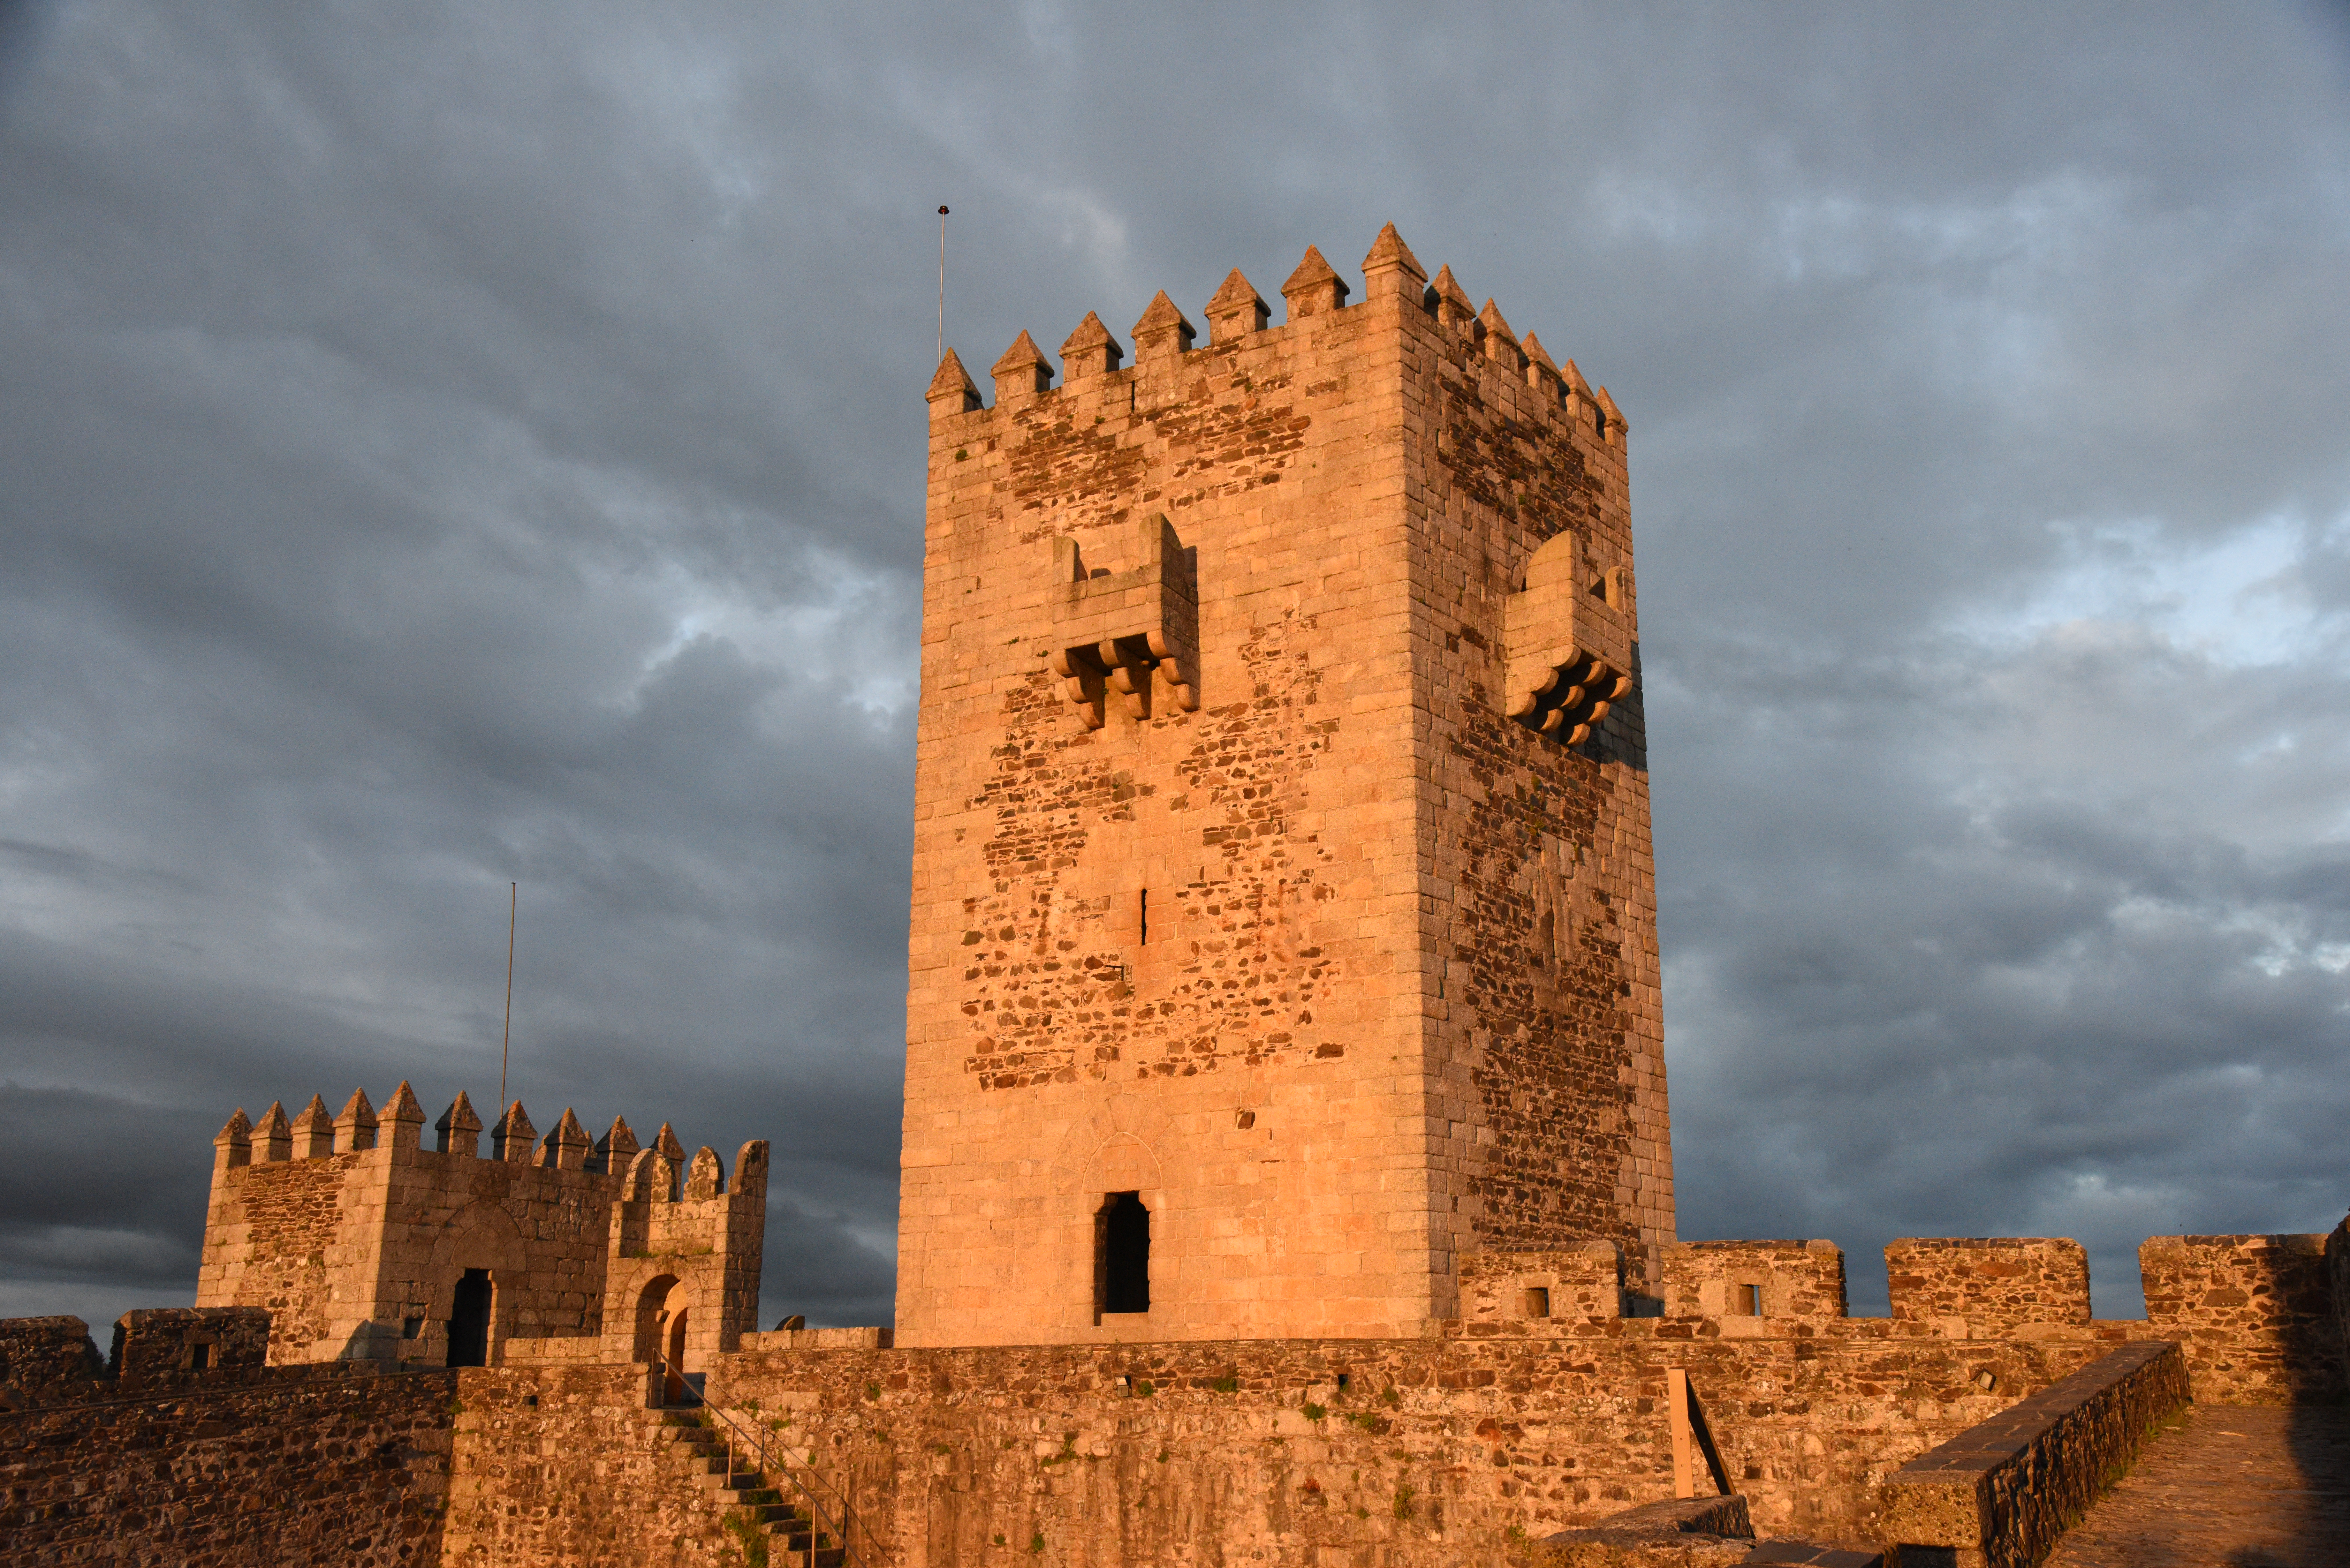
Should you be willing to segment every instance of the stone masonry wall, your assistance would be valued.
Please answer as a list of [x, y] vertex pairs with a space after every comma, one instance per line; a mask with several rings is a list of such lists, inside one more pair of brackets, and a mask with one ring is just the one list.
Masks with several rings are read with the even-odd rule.
[[1618, 1244], [1600, 1240], [1569, 1251], [1515, 1252], [1474, 1251], [1461, 1255], [1459, 1293], [1462, 1317], [1475, 1322], [1537, 1316], [1562, 1319], [1624, 1316], [1624, 1262]]
[[2350, 1218], [2345, 1218], [2326, 1236], [2324, 1251], [2340, 1348], [2344, 1358], [2345, 1374], [2350, 1374]]
[[340, 1568], [420, 1568], [438, 1562], [440, 1510], [445, 1490], [454, 1374], [380, 1375], [361, 1366], [314, 1366], [247, 1373], [234, 1386], [184, 1390], [153, 1398], [108, 1398], [0, 1417], [0, 1564], [65, 1568], [78, 1564], [206, 1564], [210, 1568], [277, 1568], [281, 1564], [337, 1564]]
[[1942, 1239], [1904, 1238], [1886, 1248], [1891, 1315], [1897, 1321], [1934, 1324], [1947, 1334], [1985, 1337], [2081, 1326], [2091, 1321], [2088, 1265], [2085, 1248], [2070, 1239], [1999, 1238]]
[[1433, 1568], [1670, 1495], [1670, 1449], [1663, 1403], [1667, 1368], [1686, 1369], [1762, 1532], [1863, 1543], [1873, 1536], [1877, 1483], [1894, 1468], [2124, 1341], [2132, 1324], [2103, 1324], [2044, 1342], [1950, 1340], [1886, 1320], [1795, 1325], [1784, 1337], [1726, 1339], [1690, 1321], [1527, 1322], [1475, 1323], [1448, 1338], [814, 1352], [744, 1351], [712, 1370], [711, 1395], [795, 1444], [894, 1545], [896, 1568], [1018, 1562], [1103, 1568], [1255, 1560]]
[[687, 1156], [666, 1125], [648, 1148], [619, 1121], [601, 1143], [592, 1142], [568, 1110], [542, 1143], [518, 1101], [499, 1123], [490, 1158], [479, 1156], [479, 1123], [463, 1095], [442, 1119], [442, 1149], [419, 1146], [422, 1114], [405, 1083], [379, 1118], [361, 1094], [331, 1123], [316, 1099], [296, 1135], [276, 1105], [255, 1129], [239, 1113], [220, 1134], [197, 1294], [199, 1307], [258, 1307], [270, 1314], [270, 1361], [277, 1366], [346, 1358], [430, 1366], [445, 1365], [459, 1282], [470, 1269], [485, 1272], [491, 1285], [488, 1360], [499, 1363], [511, 1345], [546, 1359], [625, 1360], [639, 1351], [647, 1303], [688, 1305], [687, 1360], [696, 1366], [754, 1326], [764, 1214], [765, 1143], [743, 1145], [732, 1187], [714, 1151]]
[[[1663, 1250], [1662, 1312], [1666, 1316], [1699, 1316], [1720, 1319], [1723, 1334], [1772, 1333], [1768, 1319], [1844, 1319], [1847, 1307], [1843, 1252], [1833, 1242], [1814, 1241], [1720, 1241], [1668, 1244]], [[1760, 1295], [1751, 1310], [1744, 1291], [1750, 1287]]]
[[676, 1454], [657, 1438], [658, 1413], [647, 1409], [648, 1378], [644, 1367], [473, 1369], [458, 1374], [449, 1501], [438, 1560], [448, 1568], [570, 1568], [576, 1564], [608, 1564], [615, 1568], [680, 1568], [688, 1564], [741, 1564], [745, 1559], [726, 1527], [726, 1511], [678, 1464]]
[[[961, 1344], [1409, 1332], [1454, 1308], [1454, 1257], [1476, 1246], [1541, 1250], [1604, 1235], [1646, 1259], [1671, 1227], [1645, 794], [1636, 696], [1571, 748], [1503, 717], [1504, 628], [1534, 552], [1568, 535], [1609, 570], [1611, 626], [1633, 617], [1621, 422], [1575, 374], [1463, 309], [1448, 274], [1436, 293], [1390, 229], [1368, 255], [1360, 305], [1315, 252], [1286, 283], [1282, 327], [1237, 272], [1209, 305], [1206, 345], [1162, 295], [1136, 326], [1133, 367], [1093, 317], [1064, 346], [1064, 386], [1024, 333], [996, 366], [993, 408], [951, 357], [932, 384], [898, 1328], [901, 1343]], [[1148, 1314], [1105, 1313], [1096, 1260], [1104, 1203], [1132, 1190], [1151, 1216]], [[1093, 602], [1147, 620], [1077, 628]]]
[[115, 1327], [109, 1365], [118, 1395], [145, 1395], [219, 1382], [220, 1375], [261, 1367], [265, 1364], [271, 1332], [267, 1313], [256, 1308], [182, 1309], [139, 1309], [123, 1315]]
[[[1446, 269], [1431, 286], [1428, 310], [1405, 317], [1406, 504], [1411, 528], [1414, 701], [1428, 711], [1417, 761], [1423, 896], [1421, 995], [1435, 1120], [1447, 1129], [1431, 1146], [1443, 1245], [1451, 1252], [1555, 1247], [1586, 1235], [1617, 1241], [1635, 1284], [1653, 1273], [1656, 1248], [1674, 1232], [1656, 921], [1624, 422], [1568, 363], [1562, 373], [1533, 337], [1522, 343], [1491, 300], [1479, 311]], [[1576, 595], [1612, 583], [1614, 610], [1631, 629], [1624, 672], [1634, 681], [1580, 744], [1538, 734], [1509, 717], [1512, 602], [1525, 597], [1534, 555], [1565, 534], [1575, 535]], [[1459, 1310], [1440, 1295], [1439, 1316]]]
[[69, 1314], [0, 1320], [0, 1411], [67, 1402], [85, 1397], [90, 1384], [103, 1374], [106, 1366], [83, 1320]]
[[2337, 1303], [2329, 1282], [2324, 1236], [2284, 1235], [2155, 1237], [2142, 1244], [2139, 1255], [2147, 1314], [2147, 1333], [2182, 1343], [2196, 1399], [2200, 1403], [2247, 1405], [2342, 1402], [2346, 1393]]

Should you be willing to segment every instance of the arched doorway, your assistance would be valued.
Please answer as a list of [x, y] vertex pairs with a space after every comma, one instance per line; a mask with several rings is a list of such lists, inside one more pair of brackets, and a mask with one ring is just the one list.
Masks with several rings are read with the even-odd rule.
[[466, 1269], [455, 1286], [452, 1313], [447, 1329], [447, 1366], [452, 1367], [484, 1366], [486, 1363], [495, 1290], [487, 1269]]
[[690, 1292], [674, 1275], [662, 1274], [649, 1282], [640, 1291], [637, 1303], [634, 1360], [662, 1368], [661, 1401], [664, 1405], [686, 1402], [689, 1353], [688, 1332]]

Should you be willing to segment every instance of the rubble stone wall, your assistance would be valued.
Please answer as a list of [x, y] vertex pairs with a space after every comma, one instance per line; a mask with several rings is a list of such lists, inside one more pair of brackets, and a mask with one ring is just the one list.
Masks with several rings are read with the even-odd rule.
[[2158, 1423], [2189, 1403], [2188, 1372], [2175, 1343], [2142, 1340], [2118, 1349], [1903, 1466], [1887, 1484], [1884, 1529], [1887, 1539], [1901, 1547], [1902, 1562], [1936, 1559], [1930, 1549], [1957, 1553], [1959, 1562], [1991, 1568], [2028, 1568], [2044, 1560], [2060, 1537], [2131, 1462]]
[[225, 1568], [331, 1563], [357, 1568], [421, 1568], [439, 1562], [439, 1517], [446, 1486], [454, 1374], [385, 1374], [348, 1365], [249, 1370], [230, 1386], [142, 1398], [107, 1397], [0, 1417], [0, 1564], [48, 1568], [132, 1563], [202, 1563]]
[[109, 1362], [117, 1395], [148, 1394], [217, 1383], [220, 1375], [265, 1366], [271, 1336], [268, 1314], [258, 1308], [135, 1309], [117, 1322]]
[[1886, 1247], [1891, 1315], [1897, 1321], [1931, 1323], [1946, 1334], [1984, 1337], [2076, 1326], [2091, 1322], [2090, 1282], [2085, 1250], [2075, 1241], [2059, 1238], [1995, 1238], [1929, 1239], [1904, 1238]]
[[83, 1319], [67, 1314], [0, 1320], [0, 1390], [6, 1391], [0, 1408], [38, 1407], [86, 1398], [88, 1386], [107, 1369]]
[[897, 1568], [991, 1562], [1008, 1551], [1032, 1563], [1115, 1568], [1269, 1554], [1279, 1561], [1438, 1566], [1523, 1536], [1537, 1537], [1670, 1496], [1670, 1442], [1664, 1406], [1667, 1369], [1685, 1369], [1705, 1407], [1734, 1485], [1750, 1499], [1758, 1531], [1863, 1545], [1875, 1538], [1878, 1485], [1893, 1469], [2123, 1343], [2135, 1324], [2099, 1324], [2044, 1341], [1952, 1340], [1883, 1319], [1794, 1325], [1781, 1338], [1729, 1338], [1690, 1320], [1537, 1321], [1517, 1318], [1452, 1325], [1448, 1337], [1412, 1340], [1233, 1341], [1133, 1345], [838, 1351], [744, 1351], [712, 1370], [710, 1395], [799, 1447], [894, 1545]]
[[1700, 1316], [1721, 1319], [1724, 1333], [1768, 1333], [1765, 1319], [1841, 1319], [1848, 1315], [1844, 1256], [1833, 1242], [1814, 1241], [1721, 1241], [1672, 1243], [1663, 1248], [1662, 1313], [1669, 1316]]
[[726, 1511], [708, 1487], [696, 1484], [657, 1435], [658, 1413], [647, 1408], [647, 1372], [640, 1366], [470, 1369], [458, 1375], [450, 1491], [439, 1561], [449, 1568], [567, 1568], [584, 1563], [659, 1568], [740, 1563], [744, 1560], [726, 1526]]
[[2156, 1237], [2142, 1243], [2139, 1253], [2149, 1334], [2182, 1343], [2196, 1399], [2201, 1403], [2242, 1405], [2338, 1404], [2346, 1397], [2339, 1309], [2329, 1278], [2325, 1237], [2314, 1234]]

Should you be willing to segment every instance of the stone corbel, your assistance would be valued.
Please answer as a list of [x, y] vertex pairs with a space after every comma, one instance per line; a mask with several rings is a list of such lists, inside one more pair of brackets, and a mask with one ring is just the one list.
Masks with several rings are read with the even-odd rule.
[[1629, 567], [1596, 559], [1586, 540], [1570, 530], [1551, 539], [1537, 550], [1528, 564], [1524, 589], [1506, 601], [1503, 707], [1509, 717], [1566, 745], [1579, 744], [1591, 735], [1614, 704], [1630, 692], [1634, 635]]
[[1113, 693], [1130, 716], [1140, 721], [1152, 717], [1154, 689], [1181, 711], [1198, 711], [1198, 611], [1193, 561], [1163, 515], [1154, 514], [1139, 524], [1138, 565], [1121, 573], [1089, 573], [1074, 537], [1055, 538], [1048, 607], [1052, 621], [1049, 649], [1053, 670], [1065, 680], [1066, 697], [1088, 729], [1102, 728]]

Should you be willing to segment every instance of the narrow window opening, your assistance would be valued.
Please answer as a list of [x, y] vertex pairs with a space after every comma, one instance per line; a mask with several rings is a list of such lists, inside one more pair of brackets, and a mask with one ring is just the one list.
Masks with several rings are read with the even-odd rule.
[[200, 1371], [209, 1369], [213, 1364], [213, 1345], [199, 1342], [189, 1345], [189, 1369]]
[[489, 1272], [482, 1269], [467, 1269], [455, 1287], [453, 1312], [449, 1324], [447, 1366], [485, 1366], [493, 1293]]
[[1149, 938], [1148, 888], [1143, 888], [1138, 893], [1138, 945], [1147, 944]]
[[1149, 1212], [1136, 1191], [1108, 1194], [1098, 1215], [1097, 1310], [1104, 1314], [1148, 1313], [1150, 1306], [1149, 1268], [1150, 1239]]
[[1739, 1312], [1743, 1315], [1759, 1317], [1763, 1315], [1762, 1302], [1762, 1290], [1759, 1284], [1741, 1284], [1737, 1288]]
[[1523, 1304], [1525, 1315], [1530, 1318], [1547, 1319], [1550, 1315], [1550, 1293], [1548, 1287], [1539, 1286], [1526, 1287], [1523, 1293]]
[[421, 1336], [424, 1319], [421, 1316], [412, 1315], [402, 1318], [401, 1337], [405, 1340], [415, 1340]]

